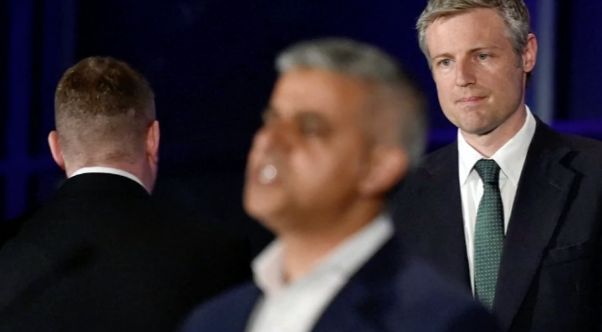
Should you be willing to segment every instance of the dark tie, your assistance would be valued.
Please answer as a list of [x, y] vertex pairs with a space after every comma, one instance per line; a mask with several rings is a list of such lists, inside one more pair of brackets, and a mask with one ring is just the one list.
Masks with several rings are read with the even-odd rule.
[[487, 307], [491, 309], [493, 305], [496, 285], [503, 245], [504, 234], [503, 207], [498, 183], [499, 171], [500, 169], [494, 160], [481, 159], [476, 163], [475, 168], [483, 182], [483, 195], [479, 204], [476, 221], [474, 241], [474, 253], [475, 293], [477, 298]]

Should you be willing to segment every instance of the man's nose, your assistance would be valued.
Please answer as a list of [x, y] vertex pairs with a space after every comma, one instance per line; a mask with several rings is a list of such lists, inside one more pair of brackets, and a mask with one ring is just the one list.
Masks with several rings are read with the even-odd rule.
[[455, 68], [455, 81], [457, 86], [465, 87], [476, 83], [476, 79], [475, 70], [474, 66], [467, 59], [462, 61], [457, 61]]
[[265, 124], [259, 129], [255, 135], [253, 143], [253, 149], [257, 150], [261, 150], [265, 152], [275, 151], [283, 152], [289, 150], [293, 140], [293, 131], [288, 124], [282, 121], [273, 121]]

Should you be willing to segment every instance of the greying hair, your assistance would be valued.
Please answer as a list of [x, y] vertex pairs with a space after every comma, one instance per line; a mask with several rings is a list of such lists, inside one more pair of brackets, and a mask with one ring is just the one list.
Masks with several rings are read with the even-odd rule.
[[155, 119], [154, 93], [145, 78], [124, 62], [108, 57], [89, 57], [82, 60], [67, 70], [60, 79], [55, 94], [55, 124], [65, 158], [85, 165], [108, 161], [118, 161], [133, 162], [143, 156], [147, 128]]
[[426, 28], [438, 18], [453, 16], [473, 9], [482, 8], [487, 8], [496, 10], [505, 23], [508, 29], [508, 34], [514, 50], [517, 55], [522, 55], [527, 44], [528, 36], [530, 32], [530, 22], [528, 10], [523, 0], [429, 0], [427, 6], [421, 14], [417, 22], [416, 27], [418, 32], [419, 46], [427, 59], [430, 57], [426, 43]]
[[295, 69], [317, 69], [330, 71], [355, 78], [369, 83], [374, 89], [371, 94], [369, 121], [373, 127], [370, 134], [377, 140], [400, 145], [408, 152], [410, 162], [413, 166], [419, 161], [425, 149], [426, 143], [426, 119], [424, 99], [420, 91], [413, 83], [394, 58], [374, 46], [344, 38], [328, 38], [301, 42], [284, 50], [276, 59], [276, 68], [280, 75]]

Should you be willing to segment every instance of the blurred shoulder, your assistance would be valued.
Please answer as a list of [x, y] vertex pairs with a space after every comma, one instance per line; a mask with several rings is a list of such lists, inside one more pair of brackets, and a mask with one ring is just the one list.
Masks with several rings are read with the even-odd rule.
[[257, 287], [252, 283], [248, 282], [225, 292], [197, 307], [189, 316], [185, 321], [181, 330], [182, 332], [205, 331], [218, 331], [222, 332], [235, 331], [243, 331], [250, 316], [253, 308], [261, 293]]

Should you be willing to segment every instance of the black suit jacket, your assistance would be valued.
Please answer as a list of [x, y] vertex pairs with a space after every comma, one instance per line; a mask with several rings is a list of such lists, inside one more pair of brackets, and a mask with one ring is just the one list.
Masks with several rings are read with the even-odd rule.
[[[538, 120], [535, 134], [529, 149], [520, 180], [505, 239], [493, 310], [501, 324], [503, 331], [599, 331], [602, 295], [601, 253], [602, 193], [602, 143], [594, 140], [558, 134]], [[403, 243], [407, 250], [425, 257], [447, 276], [464, 284], [468, 291], [470, 286], [463, 225], [460, 188], [458, 177], [458, 151], [455, 143], [428, 155], [420, 168], [403, 184], [396, 199], [394, 217]]]
[[172, 331], [193, 305], [242, 280], [248, 275], [248, 262], [243, 253], [244, 247], [214, 230], [164, 217], [144, 189], [132, 180], [114, 174], [81, 174], [65, 181], [51, 201], [24, 224], [19, 233], [0, 250], [0, 331]]
[[[394, 238], [386, 243], [349, 281], [339, 292], [321, 315], [315, 325], [311, 330], [315, 332], [365, 332], [376, 331], [439, 332], [447, 331], [468, 332], [495, 332], [497, 328], [492, 318], [483, 308], [479, 306], [464, 292], [441, 279], [432, 269], [421, 262], [404, 258], [399, 248], [398, 240]], [[212, 300], [194, 312], [183, 328], [183, 332], [244, 332], [254, 307], [263, 294], [254, 284], [248, 283]]]

